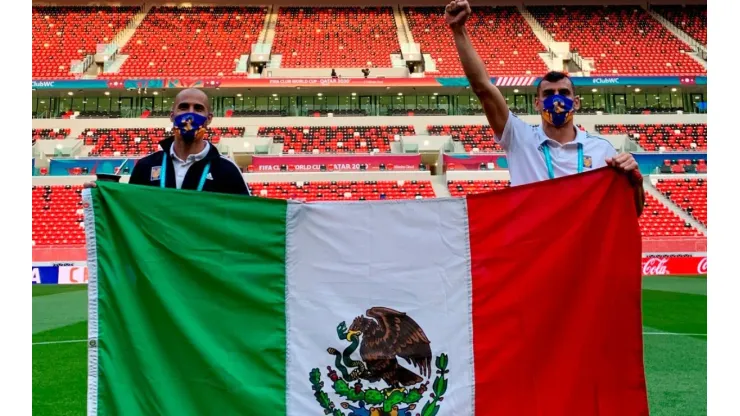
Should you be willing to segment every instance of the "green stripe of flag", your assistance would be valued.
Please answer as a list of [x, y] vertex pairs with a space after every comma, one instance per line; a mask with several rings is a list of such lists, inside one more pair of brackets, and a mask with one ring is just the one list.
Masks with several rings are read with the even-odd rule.
[[149, 415], [154, 414], [189, 415], [285, 414], [286, 378], [285, 265], [286, 203], [282, 201], [171, 190], [120, 184], [101, 183], [92, 193], [95, 227], [95, 251], [97, 291], [98, 338], [97, 342], [98, 376], [90, 385], [97, 389], [97, 414]]

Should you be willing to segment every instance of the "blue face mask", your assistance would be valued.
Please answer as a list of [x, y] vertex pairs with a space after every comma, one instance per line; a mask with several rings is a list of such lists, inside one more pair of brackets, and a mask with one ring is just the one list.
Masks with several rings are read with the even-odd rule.
[[206, 123], [209, 119], [202, 115], [195, 113], [185, 113], [175, 117], [173, 125], [173, 134], [187, 143], [191, 143], [197, 139], [203, 139], [206, 135]]
[[569, 98], [562, 95], [552, 95], [545, 98], [543, 105], [542, 116], [544, 120], [556, 127], [559, 127], [564, 125], [572, 119], [574, 111], [574, 101]]

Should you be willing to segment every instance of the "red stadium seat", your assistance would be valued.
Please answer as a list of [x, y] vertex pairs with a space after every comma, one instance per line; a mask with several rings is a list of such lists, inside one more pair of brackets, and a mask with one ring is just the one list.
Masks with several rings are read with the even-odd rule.
[[626, 134], [646, 151], [659, 151], [662, 146], [667, 151], [695, 150], [706, 151], [707, 147], [707, 124], [657, 124], [623, 125], [619, 124], [617, 125], [596, 125], [595, 128], [599, 134]]
[[129, 56], [122, 66], [118, 74], [104, 75], [107, 79], [124, 79], [134, 77], [233, 77], [240, 56], [250, 54], [252, 44], [256, 42], [265, 20], [265, 9], [254, 7], [189, 7], [185, 8], [163, 7], [154, 7], [149, 12], [121, 53]]
[[706, 226], [707, 224], [707, 179], [701, 178], [687, 178], [683, 179], [659, 179], [656, 188], [678, 206]]
[[677, 27], [704, 45], [707, 45], [707, 7], [705, 3], [704, 5], [684, 5], [680, 6], [672, 5], [668, 6], [660, 5], [651, 5], [652, 10], [657, 12], [663, 16]]
[[[547, 72], [548, 68], [538, 54], [547, 51], [546, 47], [541, 43], [516, 7], [475, 7], [467, 25], [471, 41], [484, 62], [491, 76], [524, 75], [538, 76]], [[449, 76], [464, 76], [452, 36], [444, 21], [444, 7], [408, 7], [404, 9], [414, 40], [419, 43], [423, 52], [430, 54], [435, 61], [437, 73], [432, 75]]]
[[327, 7], [280, 7], [273, 42], [273, 53], [282, 55], [280, 67], [291, 68], [340, 68], [391, 67], [390, 54], [401, 53], [392, 7]]
[[259, 127], [258, 136], [267, 137], [272, 137], [274, 143], [283, 143], [283, 154], [302, 153], [391, 153], [390, 143], [395, 140], [395, 136], [407, 136], [415, 134], [413, 126], [332, 126], [294, 127]]
[[83, 60], [86, 56], [95, 54], [97, 45], [111, 43], [118, 32], [124, 29], [139, 9], [138, 7], [70, 6], [59, 6], [39, 7], [33, 6], [32, 11], [32, 79], [73, 79], [74, 75], [69, 72], [72, 60]]
[[434, 198], [435, 194], [430, 181], [401, 180], [397, 181], [342, 181], [280, 182], [248, 183], [254, 195], [266, 198], [285, 199], [308, 201], [337, 201], [360, 200], [381, 200], [419, 199]]
[[691, 47], [676, 37], [638, 5], [626, 6], [549, 6], [527, 7], [539, 23], [558, 41], [569, 42], [571, 50], [576, 50], [583, 58], [594, 58], [595, 68], [591, 75], [626, 75], [630, 74], [651, 75], [706, 75], [706, 69], [686, 53]]

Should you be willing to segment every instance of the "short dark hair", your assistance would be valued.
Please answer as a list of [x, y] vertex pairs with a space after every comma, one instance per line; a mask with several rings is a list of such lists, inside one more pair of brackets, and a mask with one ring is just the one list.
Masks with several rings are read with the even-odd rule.
[[541, 85], [542, 81], [546, 81], [554, 83], [559, 81], [563, 79], [568, 79], [571, 85], [574, 95], [575, 93], [575, 88], [572, 80], [569, 75], [563, 72], [557, 71], [550, 71], [542, 77], [542, 78], [537, 84], [537, 90], [536, 92], [538, 97], [540, 95]]

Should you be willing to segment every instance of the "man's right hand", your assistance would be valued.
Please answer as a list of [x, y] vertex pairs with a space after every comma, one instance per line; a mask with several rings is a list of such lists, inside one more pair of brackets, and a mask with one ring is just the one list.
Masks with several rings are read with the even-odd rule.
[[87, 182], [83, 184], [83, 188], [85, 189], [94, 188], [96, 187], [96, 183], [93, 181], [91, 182]]
[[468, 18], [471, 14], [471, 8], [467, 0], [452, 0], [445, 8], [445, 21], [452, 30], [463, 28]]

